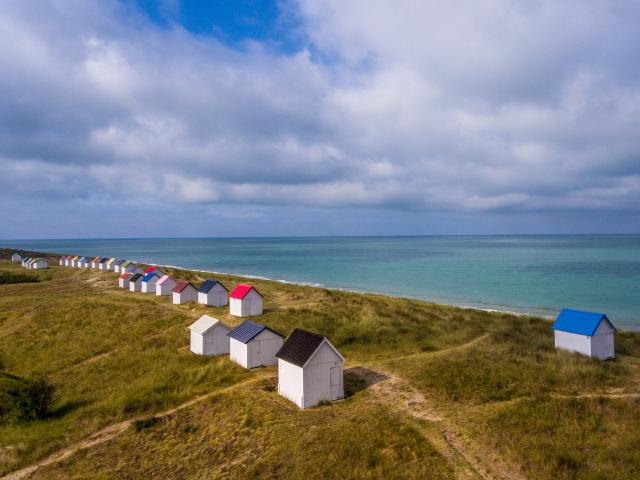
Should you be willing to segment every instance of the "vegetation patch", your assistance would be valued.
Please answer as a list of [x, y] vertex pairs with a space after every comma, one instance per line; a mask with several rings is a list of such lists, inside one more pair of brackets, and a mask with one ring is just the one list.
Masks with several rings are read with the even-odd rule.
[[36, 283], [40, 281], [38, 277], [31, 275], [16, 273], [6, 272], [0, 271], [0, 285], [14, 284], [27, 283]]
[[150, 416], [142, 419], [138, 419], [133, 421], [131, 425], [132, 429], [136, 432], [141, 432], [141, 431], [150, 429], [158, 425], [160, 421], [159, 417], [154, 416]]
[[520, 464], [530, 478], [567, 480], [574, 479], [600, 480], [609, 479], [640, 479], [640, 400], [632, 398], [592, 398], [566, 399], [545, 397], [501, 406], [487, 422], [483, 431], [486, 441], [496, 449]]
[[16, 376], [0, 372], [0, 423], [15, 421], [23, 422], [45, 418], [49, 412], [54, 399], [55, 387], [44, 378], [30, 379], [23, 379]]

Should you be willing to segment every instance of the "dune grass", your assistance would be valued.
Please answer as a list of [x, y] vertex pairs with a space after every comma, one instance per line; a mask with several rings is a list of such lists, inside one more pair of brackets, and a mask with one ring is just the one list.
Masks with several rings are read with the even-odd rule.
[[[554, 350], [549, 320], [462, 309], [412, 300], [360, 294], [220, 275], [218, 279], [231, 289], [239, 281], [253, 282], [265, 296], [265, 313], [258, 320], [286, 335], [297, 326], [327, 335], [352, 365], [384, 366], [416, 387], [453, 421], [494, 454], [504, 456], [535, 478], [557, 478], [563, 470], [548, 467], [566, 454], [578, 464], [574, 471], [581, 472], [586, 460], [571, 450], [554, 449], [573, 428], [577, 444], [596, 427], [580, 424], [557, 395], [637, 391], [640, 383], [640, 334], [620, 331], [616, 340], [617, 359], [606, 363]], [[24, 378], [43, 375], [56, 385], [57, 395], [52, 414], [45, 420], [0, 425], [0, 473], [9, 472], [79, 440], [109, 424], [131, 418], [152, 419], [155, 414], [199, 396], [266, 376], [274, 382], [275, 368], [247, 372], [224, 358], [200, 358], [189, 353], [187, 326], [205, 312], [236, 326], [242, 320], [229, 316], [226, 308], [171, 304], [170, 298], [119, 290], [115, 273], [52, 266], [49, 270], [32, 272], [38, 283], [0, 285], [0, 363], [6, 371]], [[216, 476], [222, 478], [282, 477], [384, 478], [451, 478], [450, 459], [440, 457], [407, 416], [388, 405], [373, 404], [366, 389], [343, 402], [302, 412], [270, 390], [241, 388], [235, 393], [228, 392], [158, 421], [140, 422], [141, 428], [94, 449], [79, 452], [61, 464], [42, 470], [44, 477], [87, 476], [88, 465], [96, 465], [95, 478], [153, 476], [155, 462], [176, 478]], [[611, 449], [605, 449], [587, 465], [633, 479]], [[607, 435], [623, 446], [640, 441], [640, 429], [616, 433], [614, 423], [595, 432], [594, 445], [604, 442]], [[545, 402], [568, 412], [556, 429], [536, 430], [544, 422]], [[207, 274], [168, 269], [172, 276], [199, 284]], [[21, 267], [0, 261], [0, 272], [19, 275]], [[613, 422], [636, 421], [629, 408], [622, 410]], [[480, 337], [477, 342], [466, 348], [455, 348]], [[536, 451], [528, 456], [520, 443]], [[340, 465], [333, 476], [328, 465]], [[508, 446], [497, 439], [512, 438]], [[257, 443], [248, 443], [247, 436], [255, 437]]]
[[[79, 476], [89, 478], [243, 478], [279, 478], [404, 479], [452, 479], [452, 472], [446, 461], [420, 434], [411, 424], [388, 409], [355, 400], [301, 412], [276, 394], [266, 381], [252, 386], [221, 394], [165, 419], [149, 419], [113, 441], [102, 445], [91, 451], [82, 452], [67, 462], [40, 470], [34, 478], [51, 479]], [[122, 457], [137, 461], [118, 462]]]

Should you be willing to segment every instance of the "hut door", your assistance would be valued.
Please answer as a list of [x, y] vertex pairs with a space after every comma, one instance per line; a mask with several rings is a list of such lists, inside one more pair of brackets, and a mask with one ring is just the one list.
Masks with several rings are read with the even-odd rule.
[[257, 367], [261, 365], [260, 356], [260, 341], [254, 341], [250, 343], [249, 368]]
[[606, 342], [607, 354], [610, 358], [614, 356], [614, 351], [613, 334], [609, 334], [607, 335], [606, 336]]
[[341, 393], [341, 367], [332, 367], [330, 370], [331, 394], [331, 400], [335, 400], [341, 398], [342, 394]]

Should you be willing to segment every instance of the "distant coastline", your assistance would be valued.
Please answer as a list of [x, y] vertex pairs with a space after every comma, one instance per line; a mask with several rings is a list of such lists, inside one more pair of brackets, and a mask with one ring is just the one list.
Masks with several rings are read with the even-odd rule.
[[361, 293], [371, 293], [481, 310], [504, 312], [550, 318], [566, 307], [607, 313], [618, 326], [640, 331], [640, 298], [633, 294], [640, 282], [640, 235], [536, 235], [530, 236], [293, 237], [260, 238], [172, 239], [34, 240], [1, 243], [13, 248], [52, 253], [57, 252], [91, 255], [99, 254], [136, 260], [151, 264], [175, 266], [181, 269], [267, 279], [274, 281]]

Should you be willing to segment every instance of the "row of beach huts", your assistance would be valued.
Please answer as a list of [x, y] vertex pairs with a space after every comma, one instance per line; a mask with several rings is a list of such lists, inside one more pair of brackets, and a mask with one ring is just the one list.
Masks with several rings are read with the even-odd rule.
[[[302, 408], [307, 408], [318, 404], [323, 401], [334, 401], [344, 397], [343, 374], [345, 359], [325, 336], [297, 328], [285, 339], [284, 335], [262, 324], [247, 319], [234, 328], [219, 320], [208, 315], [203, 315], [190, 326], [190, 349], [194, 354], [209, 356], [229, 355], [230, 359], [247, 369], [278, 365], [278, 393]], [[97, 257], [64, 256], [59, 259], [60, 266], [80, 268], [91, 268], [118, 273], [118, 285], [133, 292], [150, 293], [159, 296], [172, 296], [174, 305], [192, 301], [205, 305], [217, 307], [230, 306], [229, 312], [232, 316], [245, 317], [260, 315], [263, 311], [263, 296], [253, 285], [239, 284], [231, 292], [220, 282], [214, 279], [206, 279], [198, 289], [188, 281], [176, 281], [155, 266], [143, 269], [133, 262], [115, 258]]]

